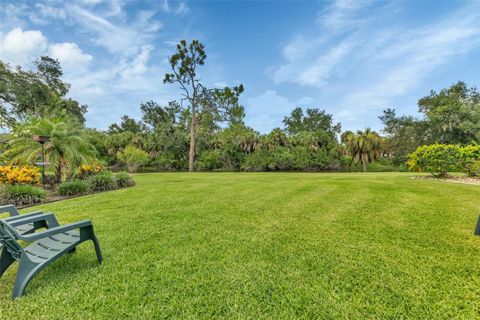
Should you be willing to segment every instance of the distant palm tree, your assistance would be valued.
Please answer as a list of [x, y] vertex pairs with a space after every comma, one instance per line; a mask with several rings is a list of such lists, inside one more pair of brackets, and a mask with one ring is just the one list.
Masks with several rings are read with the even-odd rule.
[[288, 139], [286, 134], [279, 128], [274, 128], [268, 135], [264, 136], [261, 143], [263, 148], [264, 147], [268, 150], [273, 150], [278, 147], [283, 146], [287, 146], [288, 142]]
[[33, 118], [15, 127], [9, 139], [6, 157], [12, 161], [10, 162], [33, 163], [41, 156], [41, 145], [31, 139], [35, 135], [49, 136], [50, 140], [44, 144], [46, 161], [52, 163], [55, 169], [55, 179], [57, 183], [61, 182], [62, 177], [65, 169], [69, 169], [71, 174], [80, 164], [92, 162], [96, 160], [96, 149], [89, 141], [82, 125], [76, 121], [62, 118]]
[[379, 158], [382, 152], [383, 148], [383, 141], [379, 134], [369, 128], [366, 128], [365, 131], [357, 131], [356, 133], [350, 132], [342, 137], [343, 142], [344, 142], [349, 153], [352, 158], [352, 162], [357, 163], [362, 162], [363, 167], [363, 171], [366, 172], [368, 163], [372, 162]]

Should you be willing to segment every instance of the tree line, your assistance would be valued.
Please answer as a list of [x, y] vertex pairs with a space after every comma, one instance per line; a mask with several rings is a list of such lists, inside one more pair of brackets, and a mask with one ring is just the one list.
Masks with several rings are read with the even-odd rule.
[[404, 166], [408, 155], [420, 145], [438, 143], [456, 143], [465, 145], [480, 142], [480, 96], [475, 87], [459, 82], [439, 92], [433, 92], [418, 101], [420, 117], [398, 116], [394, 109], [388, 107], [380, 117], [384, 127], [380, 134], [368, 128], [362, 131], [344, 131], [327, 111], [319, 108], [296, 108], [284, 118], [283, 125], [263, 135], [244, 123], [245, 110], [238, 101], [244, 90], [243, 85], [221, 88], [210, 88], [202, 80], [199, 72], [207, 57], [203, 43], [195, 40], [190, 43], [182, 40], [169, 60], [170, 68], [163, 79], [163, 83], [178, 85], [180, 98], [163, 106], [154, 101], [146, 101], [140, 104], [141, 119], [137, 120], [126, 115], [103, 131], [85, 127], [85, 115], [89, 107], [67, 97], [71, 85], [62, 80], [63, 73], [58, 61], [48, 57], [40, 57], [34, 64], [34, 70], [24, 70], [20, 67], [12, 68], [0, 60], [0, 125], [8, 132], [0, 136], [0, 162], [13, 163], [32, 163], [39, 160], [40, 146], [31, 139], [34, 134], [51, 136], [50, 141], [45, 145], [48, 161], [52, 163], [56, 179], [71, 175], [83, 163], [99, 162], [112, 167], [126, 167], [132, 172], [141, 167], [147, 167], [153, 170], [212, 170], [239, 171], [312, 170], [368, 170], [371, 163], [377, 161], [386, 166], [392, 164], [399, 168]]

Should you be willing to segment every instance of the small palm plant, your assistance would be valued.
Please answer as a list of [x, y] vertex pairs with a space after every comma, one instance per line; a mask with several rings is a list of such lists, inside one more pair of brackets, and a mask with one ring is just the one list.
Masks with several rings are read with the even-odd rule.
[[383, 140], [381, 136], [376, 132], [371, 130], [370, 128], [366, 128], [365, 131], [349, 132], [342, 137], [343, 142], [344, 142], [349, 153], [352, 158], [352, 162], [356, 164], [356, 163], [361, 162], [363, 166], [363, 171], [366, 172], [368, 163], [372, 162], [378, 159], [381, 155], [383, 148]]
[[90, 163], [95, 161], [97, 152], [94, 146], [89, 141], [81, 124], [74, 120], [66, 118], [31, 118], [25, 122], [16, 126], [13, 131], [9, 140], [6, 155], [12, 162], [27, 163], [34, 163], [39, 157], [41, 153], [41, 146], [32, 140], [32, 136], [36, 135], [49, 136], [49, 141], [44, 144], [46, 160], [54, 165], [55, 173], [55, 182], [60, 183], [67, 168], [71, 174], [72, 172], [83, 163]]

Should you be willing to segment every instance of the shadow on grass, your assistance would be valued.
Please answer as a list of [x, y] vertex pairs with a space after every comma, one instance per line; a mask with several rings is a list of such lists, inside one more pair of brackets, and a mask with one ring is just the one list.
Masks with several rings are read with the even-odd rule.
[[[89, 276], [90, 270], [98, 269], [101, 266], [98, 262], [94, 251], [77, 248], [77, 252], [69, 253], [61, 257], [43, 270], [34, 277], [28, 285], [26, 289], [23, 297], [32, 296], [43, 290], [48, 290], [50, 286], [63, 286], [71, 284], [75, 285], [77, 278]], [[18, 268], [18, 262], [15, 262], [4, 275], [0, 280], [2, 283], [0, 291], [0, 295], [5, 299], [5, 295], [11, 297]]]

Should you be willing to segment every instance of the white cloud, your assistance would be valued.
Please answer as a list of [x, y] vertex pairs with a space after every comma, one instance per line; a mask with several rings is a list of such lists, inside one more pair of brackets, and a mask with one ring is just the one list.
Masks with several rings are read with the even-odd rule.
[[292, 52], [292, 48], [290, 47], [287, 54], [292, 62], [279, 67], [273, 72], [273, 79], [277, 84], [283, 82], [293, 82], [305, 86], [313, 86], [320, 87], [324, 86], [336, 70], [337, 67], [347, 55], [351, 52], [355, 45], [354, 41], [346, 40], [333, 47], [327, 52], [319, 56], [311, 63], [308, 59], [303, 59], [298, 64], [296, 59], [292, 59], [292, 56], [302, 55], [297, 49], [295, 53]]
[[163, 4], [162, 5], [162, 9], [163, 11], [168, 13], [169, 11], [170, 13], [170, 8], [168, 0], [164, 0]]
[[42, 25], [52, 23], [52, 21], [76, 28], [78, 32], [89, 36], [93, 44], [106, 49], [111, 53], [123, 55], [132, 55], [136, 53], [141, 46], [149, 43], [163, 26], [161, 22], [153, 18], [156, 12], [155, 10], [139, 10], [135, 16], [127, 18], [127, 14], [124, 9], [124, 2], [119, 0], [113, 0], [111, 1], [94, 1], [65, 3], [53, 2], [39, 3], [35, 5], [35, 9], [31, 8], [27, 10], [29, 20], [34, 23]]
[[252, 107], [252, 111], [255, 113], [264, 112], [268, 112], [284, 114], [285, 110], [291, 109], [291, 103], [287, 98], [280, 95], [274, 90], [268, 90], [258, 96], [247, 98], [247, 105]]
[[327, 8], [318, 15], [318, 22], [327, 28], [335, 30], [348, 29], [354, 28], [365, 21], [358, 16], [358, 12], [366, 8], [371, 4], [371, 0], [336, 0], [331, 3]]
[[52, 7], [41, 3], [37, 3], [34, 9], [29, 9], [25, 10], [29, 13], [29, 19], [35, 24], [45, 25], [54, 20], [64, 20], [67, 18], [67, 14], [66, 10], [62, 7]]
[[161, 7], [164, 12], [169, 13], [173, 13], [176, 15], [180, 15], [185, 14], [189, 11], [189, 7], [187, 6], [185, 2], [180, 2], [177, 7], [173, 9], [170, 5], [169, 1], [168, 0], [164, 0]]
[[301, 106], [311, 106], [313, 102], [314, 104], [315, 99], [313, 97], [309, 97], [306, 96], [302, 97], [298, 100], [298, 105]]
[[178, 15], [187, 13], [189, 10], [188, 6], [185, 4], [187, 3], [181, 2], [178, 6], [176, 10], [175, 9], [175, 14], [177, 14]]
[[76, 43], [66, 42], [51, 45], [49, 49], [49, 56], [58, 59], [64, 69], [68, 71], [83, 70], [90, 63], [93, 58], [90, 54], [85, 53], [80, 49]]
[[480, 26], [478, 22], [480, 18], [478, 11], [473, 11], [468, 14], [462, 11], [462, 19], [459, 19], [459, 15], [455, 14], [449, 19], [438, 24], [404, 34], [399, 34], [390, 45], [373, 57], [365, 61], [366, 65], [373, 66], [370, 71], [376, 74], [380, 70], [381, 72], [374, 81], [361, 86], [344, 97], [341, 101], [342, 106], [355, 106], [354, 111], [358, 113], [380, 108], [390, 104], [392, 98], [407, 94], [411, 90], [420, 85], [421, 81], [450, 61], [480, 45]]
[[352, 113], [350, 110], [345, 109], [335, 114], [340, 121], [345, 120], [350, 120], [350, 121], [358, 119]]
[[137, 90], [146, 89], [150, 87], [150, 81], [144, 77], [148, 70], [148, 65], [150, 54], [153, 48], [153, 47], [149, 45], [144, 45], [141, 49], [137, 56], [136, 56], [130, 61], [124, 61], [121, 65], [119, 72], [121, 79], [118, 85], [123, 89], [128, 89]]
[[139, 39], [135, 30], [128, 28], [124, 28], [118, 27], [102, 17], [94, 14], [78, 6], [71, 6], [68, 11], [72, 14], [70, 15], [82, 28], [84, 30], [95, 35], [93, 39], [94, 43], [105, 48], [112, 53], [125, 52], [129, 52], [132, 46], [138, 46]]
[[247, 116], [246, 120], [247, 124], [264, 132], [267, 132], [281, 125], [281, 119], [291, 111], [294, 107], [292, 102], [285, 97], [280, 95], [274, 90], [266, 90], [265, 92], [257, 96], [247, 98], [245, 103]]
[[297, 99], [290, 98], [290, 99], [280, 94], [275, 90], [266, 90], [261, 94], [256, 96], [248, 97], [244, 100], [246, 109], [246, 124], [256, 129], [263, 133], [268, 132], [277, 127], [282, 127], [284, 117], [289, 115], [293, 109], [297, 107], [306, 108], [324, 108], [318, 105], [315, 105], [316, 99], [309, 96], [303, 96]]
[[25, 31], [20, 28], [15, 28], [0, 39], [0, 58], [5, 60], [13, 65], [27, 66], [34, 60], [43, 55], [48, 55], [59, 60], [65, 71], [73, 71], [77, 69], [83, 70], [93, 58], [90, 54], [85, 53], [80, 49], [76, 43], [67, 42], [63, 43], [50, 43], [40, 30], [27, 30]]
[[282, 47], [282, 53], [287, 62], [281, 65], [267, 68], [269, 74], [276, 84], [287, 82], [309, 87], [322, 87], [327, 84], [330, 78], [335, 76], [349, 55], [363, 36], [359, 31], [365, 26], [368, 19], [359, 18], [357, 14], [370, 5], [371, 0], [338, 0], [333, 2], [318, 14], [316, 26], [294, 37]]
[[15, 65], [23, 65], [28, 63], [39, 56], [39, 54], [44, 53], [49, 45], [47, 40], [40, 31], [35, 31], [29, 30], [25, 31], [21, 28], [15, 28], [6, 34], [0, 43], [0, 57], [10, 62]]

